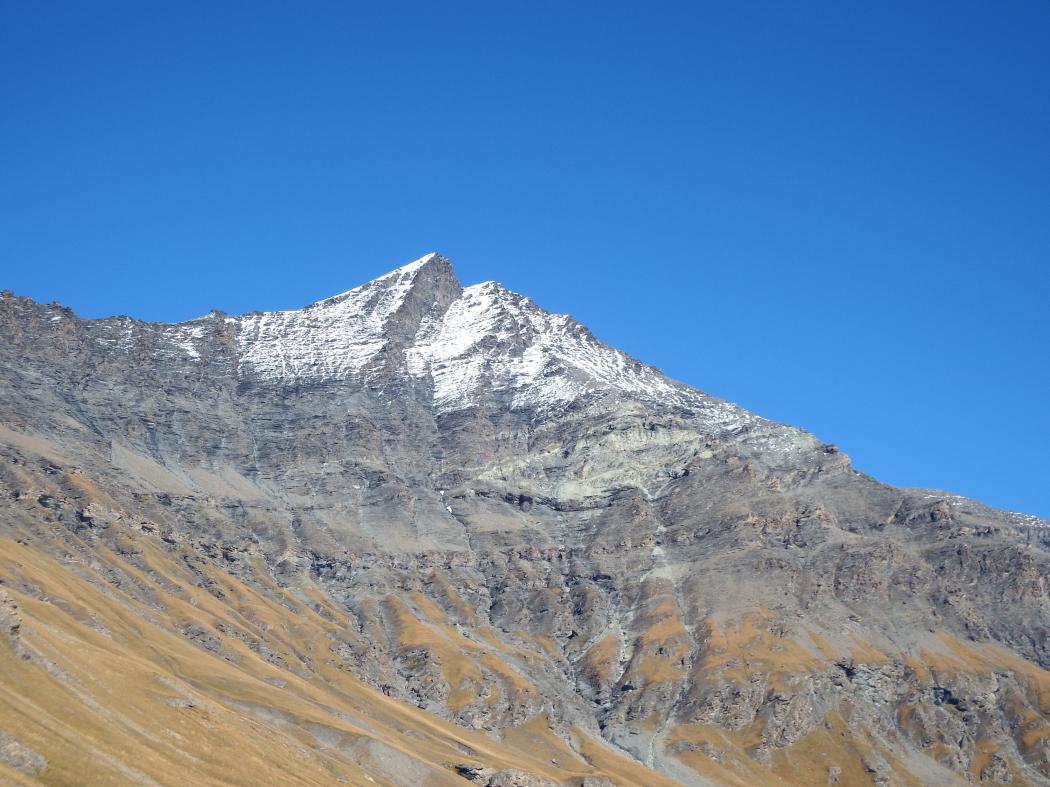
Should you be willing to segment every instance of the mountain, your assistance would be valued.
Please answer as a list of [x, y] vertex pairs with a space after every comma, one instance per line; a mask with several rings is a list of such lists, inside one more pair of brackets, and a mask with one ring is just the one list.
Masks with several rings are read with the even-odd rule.
[[684, 385], [596, 339], [586, 328], [492, 282], [462, 287], [445, 258], [432, 254], [353, 290], [295, 311], [208, 316], [171, 326], [117, 317], [84, 321], [64, 307], [0, 293], [0, 781], [16, 784], [392, 784], [461, 785], [1050, 784], [1049, 523], [940, 492], [889, 487], [856, 471], [836, 447]]

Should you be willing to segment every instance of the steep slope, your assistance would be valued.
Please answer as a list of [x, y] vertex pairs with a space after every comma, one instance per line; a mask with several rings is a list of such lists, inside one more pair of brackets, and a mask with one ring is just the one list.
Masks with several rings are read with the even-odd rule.
[[218, 313], [175, 326], [120, 318], [85, 322], [59, 306], [0, 295], [0, 416], [3, 621], [0, 768], [15, 783], [70, 783], [89, 771], [97, 783], [173, 782], [189, 768], [205, 783], [269, 780], [287, 783], [513, 783], [512, 767], [553, 783], [671, 784], [956, 783], [978, 780], [1050, 783], [1047, 524], [941, 493], [893, 489], [856, 472], [835, 447], [685, 386], [599, 342], [583, 327], [491, 282], [462, 288], [445, 259], [432, 254], [365, 285], [297, 311], [229, 317]]

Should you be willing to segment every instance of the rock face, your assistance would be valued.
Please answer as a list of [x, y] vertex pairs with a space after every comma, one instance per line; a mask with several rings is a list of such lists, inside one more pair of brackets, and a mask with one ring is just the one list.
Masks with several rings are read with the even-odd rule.
[[[158, 734], [130, 708], [110, 707], [61, 642], [82, 637], [86, 654], [133, 651], [150, 676], [128, 691], [162, 699], [165, 710], [252, 740], [271, 734], [294, 741], [302, 783], [363, 773], [393, 783], [585, 784], [952, 784], [969, 782], [1050, 784], [1048, 523], [935, 491], [894, 489], [855, 471], [844, 454], [801, 430], [777, 424], [678, 383], [595, 339], [583, 326], [489, 282], [463, 289], [442, 257], [432, 254], [363, 286], [297, 311], [229, 317], [218, 313], [173, 326], [120, 318], [84, 322], [62, 307], [0, 295], [0, 535], [0, 642], [20, 664], [17, 693], [39, 706], [56, 685], [78, 697], [84, 713], [148, 737]], [[116, 780], [167, 780], [185, 767], [230, 780], [187, 728], [173, 728], [185, 741], [133, 762], [110, 750], [48, 750], [47, 719], [22, 716], [16, 734], [51, 764], [38, 779], [89, 759]], [[239, 772], [289, 777], [261, 753]]]

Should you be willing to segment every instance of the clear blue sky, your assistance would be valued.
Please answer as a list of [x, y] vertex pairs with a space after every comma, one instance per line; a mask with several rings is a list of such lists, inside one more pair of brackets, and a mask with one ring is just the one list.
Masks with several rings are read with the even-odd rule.
[[861, 469], [892, 483], [943, 488], [1050, 517], [1050, 316], [1050, 2], [581, 3], [59, 2], [0, 0], [0, 286], [44, 301], [61, 300], [88, 317], [126, 312], [145, 319], [178, 320], [208, 311], [289, 308], [344, 290], [433, 249], [450, 256], [465, 284], [494, 278], [555, 311], [570, 311], [598, 335], [687, 382], [839, 444]]

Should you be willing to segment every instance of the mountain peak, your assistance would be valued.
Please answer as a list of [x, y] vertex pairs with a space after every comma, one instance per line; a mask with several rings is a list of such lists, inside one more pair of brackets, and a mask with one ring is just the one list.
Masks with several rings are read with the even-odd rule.
[[396, 287], [394, 288], [415, 287], [417, 280], [422, 285], [438, 281], [461, 288], [453, 272], [451, 262], [443, 256], [435, 252], [431, 252], [413, 261], [388, 272], [352, 289], [310, 304], [307, 309], [322, 305], [328, 305], [342, 301], [364, 291], [375, 291], [383, 288]]
[[417, 259], [386, 274], [372, 281], [403, 280], [410, 278], [414, 281], [418, 277], [428, 273], [433, 276], [455, 279], [450, 260], [437, 252], [430, 252]]
[[[608, 397], [631, 400], [648, 409], [676, 409], [700, 413], [714, 431], [737, 429], [756, 420], [750, 413], [670, 379], [657, 370], [596, 339], [590, 331], [569, 316], [547, 312], [527, 297], [510, 291], [494, 280], [463, 287], [454, 275], [450, 261], [434, 252], [359, 286], [296, 311], [246, 314], [238, 318], [236, 374], [243, 380], [260, 384], [295, 385], [326, 384], [346, 380], [417, 380], [427, 387], [436, 416], [464, 410], [488, 403], [517, 410], [545, 412]], [[190, 353], [200, 334], [188, 335], [186, 326], [170, 326], [169, 338]]]
[[434, 251], [357, 287], [296, 310], [248, 313], [233, 317], [214, 315], [178, 324], [134, 325], [115, 319], [95, 321], [87, 333], [93, 342], [120, 356], [133, 354], [143, 347], [183, 365], [207, 366], [253, 387], [312, 387], [344, 382], [402, 386], [408, 383], [439, 416], [489, 405], [540, 414], [607, 399], [628, 402], [648, 411], [673, 410], [698, 414], [712, 431], [732, 431], [757, 422], [751, 413], [673, 380], [602, 341], [568, 315], [548, 312], [527, 297], [509, 290], [494, 280], [462, 287], [448, 259]]

